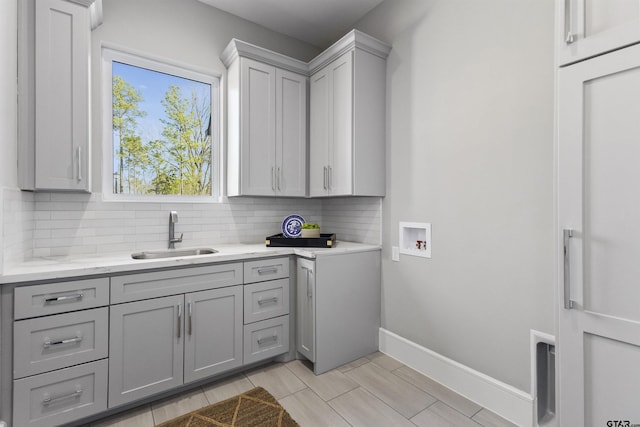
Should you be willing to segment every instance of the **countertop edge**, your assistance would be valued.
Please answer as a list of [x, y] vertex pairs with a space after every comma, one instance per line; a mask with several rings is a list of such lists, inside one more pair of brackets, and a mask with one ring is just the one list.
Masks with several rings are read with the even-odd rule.
[[220, 252], [210, 255], [190, 256], [149, 260], [133, 260], [129, 253], [107, 254], [101, 255], [58, 258], [38, 258], [13, 265], [5, 266], [6, 270], [0, 277], [0, 285], [5, 285], [30, 282], [40, 282], [81, 278], [85, 277], [113, 275], [142, 272], [149, 270], [179, 268], [262, 258], [294, 255], [312, 259], [317, 257], [332, 256], [349, 253], [381, 250], [381, 246], [348, 242], [338, 242], [335, 248], [324, 248], [266, 247], [262, 244], [209, 245]]

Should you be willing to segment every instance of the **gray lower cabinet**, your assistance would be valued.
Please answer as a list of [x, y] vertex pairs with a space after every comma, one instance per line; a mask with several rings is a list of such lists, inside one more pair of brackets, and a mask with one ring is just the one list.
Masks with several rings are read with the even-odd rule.
[[297, 343], [296, 350], [310, 361], [315, 362], [315, 307], [314, 309], [315, 277], [314, 272], [316, 263], [312, 260], [303, 258], [298, 258], [297, 263], [297, 273], [296, 277], [297, 283], [296, 295], [297, 301], [296, 306], [297, 320], [296, 337]]
[[187, 308], [185, 330], [184, 367], [184, 379], [185, 383], [208, 377], [242, 365], [242, 342], [243, 332], [242, 328], [243, 304], [242, 285], [187, 294], [185, 298]]
[[24, 378], [14, 381], [14, 404], [13, 427], [49, 427], [63, 424], [107, 410], [107, 361], [105, 359], [97, 361]]
[[184, 302], [184, 295], [178, 295], [111, 306], [110, 311], [109, 393], [109, 407], [117, 406], [173, 388], [183, 384], [183, 349], [182, 314]]
[[115, 305], [111, 307], [110, 327], [109, 382], [109, 407], [114, 407], [162, 392], [192, 381], [207, 377], [242, 365], [242, 312], [243, 290], [241, 285]]
[[377, 351], [379, 342], [381, 292], [380, 267], [380, 251], [372, 251], [332, 255], [326, 253], [313, 259], [297, 258], [297, 351], [314, 363], [314, 373], [320, 374]]

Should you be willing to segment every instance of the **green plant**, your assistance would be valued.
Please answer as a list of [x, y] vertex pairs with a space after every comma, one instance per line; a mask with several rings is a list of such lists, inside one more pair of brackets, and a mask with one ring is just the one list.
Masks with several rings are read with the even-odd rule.
[[309, 223], [304, 223], [301, 228], [304, 229], [318, 229], [320, 228], [319, 224]]

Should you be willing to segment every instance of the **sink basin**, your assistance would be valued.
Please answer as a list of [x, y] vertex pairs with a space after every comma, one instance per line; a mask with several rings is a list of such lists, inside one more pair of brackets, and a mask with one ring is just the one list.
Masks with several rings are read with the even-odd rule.
[[197, 248], [193, 249], [176, 249], [153, 251], [145, 251], [131, 254], [131, 258], [141, 260], [148, 259], [153, 259], [172, 258], [177, 257], [192, 256], [207, 255], [217, 253], [218, 251], [214, 249], [208, 248]]

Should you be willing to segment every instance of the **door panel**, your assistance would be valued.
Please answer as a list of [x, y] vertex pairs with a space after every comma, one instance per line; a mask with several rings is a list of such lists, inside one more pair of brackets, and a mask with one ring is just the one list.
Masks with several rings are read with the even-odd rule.
[[109, 397], [109, 407], [116, 406], [183, 385], [183, 305], [184, 299], [183, 295], [178, 295], [117, 305], [110, 307]]
[[353, 96], [352, 53], [349, 52], [330, 64], [332, 89], [331, 93], [332, 141], [329, 145], [330, 170], [329, 177], [329, 194], [334, 195], [347, 195], [352, 194], [352, 166], [353, 144], [353, 110], [352, 106]]
[[306, 172], [307, 157], [306, 153], [307, 127], [306, 107], [307, 91], [307, 77], [276, 68], [277, 103], [276, 114], [277, 118], [276, 129], [276, 156], [277, 178], [276, 182], [277, 194], [287, 196], [306, 196]]
[[326, 171], [328, 166], [330, 123], [329, 91], [330, 89], [328, 69], [325, 69], [311, 76], [310, 91], [310, 141], [309, 190], [310, 196], [322, 196], [327, 194]]
[[242, 362], [242, 318], [243, 286], [238, 286], [194, 293], [186, 295], [185, 332], [185, 364], [184, 369], [185, 383], [216, 374], [226, 370], [240, 366]]
[[241, 114], [241, 138], [242, 142], [241, 149], [241, 169], [243, 195], [273, 195], [275, 190], [275, 85], [276, 81], [275, 68], [246, 58], [241, 58], [241, 83], [242, 87]]
[[[640, 2], [636, 0], [562, 0], [556, 2], [557, 8], [556, 13], [558, 30], [557, 35], [559, 61], [560, 65], [564, 65], [627, 46], [640, 41]], [[573, 36], [572, 40], [568, 41], [569, 35]]]
[[640, 272], [640, 264], [637, 260], [640, 253], [640, 196], [637, 190], [640, 174], [640, 46], [635, 46], [560, 69], [558, 76], [559, 99], [558, 154], [558, 210], [559, 236], [563, 236], [563, 229], [573, 229], [573, 236], [558, 244], [565, 247], [560, 256], [559, 284], [558, 340], [559, 425], [601, 426], [612, 420], [628, 420], [632, 423], [640, 423], [640, 380], [637, 368], [640, 358], [640, 293], [637, 283]]

